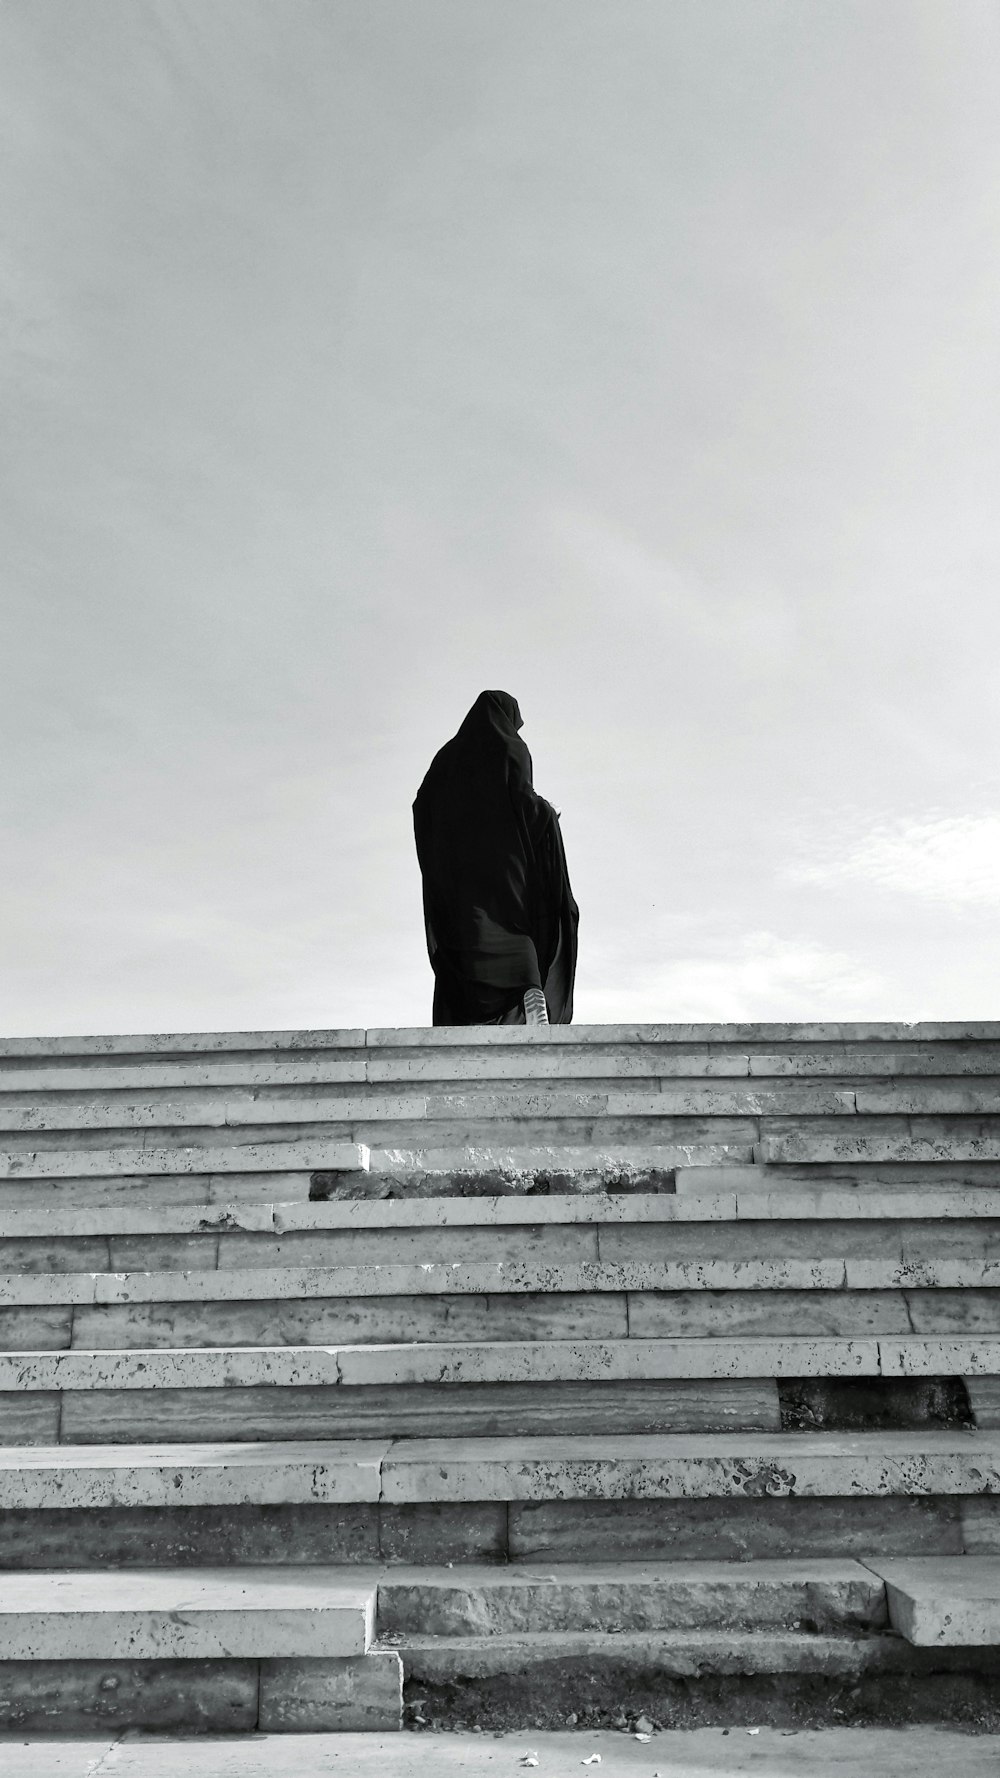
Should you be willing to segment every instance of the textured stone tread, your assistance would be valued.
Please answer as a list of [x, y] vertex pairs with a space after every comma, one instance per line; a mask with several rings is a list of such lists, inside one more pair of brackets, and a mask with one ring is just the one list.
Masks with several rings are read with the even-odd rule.
[[625, 1499], [981, 1495], [1000, 1493], [1000, 1432], [927, 1430], [919, 1432], [750, 1434], [744, 1433], [486, 1438], [198, 1443], [139, 1445], [9, 1446], [0, 1449], [0, 1508], [84, 1508], [394, 1501]]
[[440, 1342], [358, 1346], [255, 1347], [0, 1353], [0, 1390], [139, 1390], [267, 1386], [291, 1389], [310, 1386], [482, 1382], [497, 1383], [674, 1378], [960, 1374], [966, 1371], [1000, 1373], [1000, 1339], [770, 1339], [736, 1340], [720, 1338], [553, 1341]]
[[0, 1275], [0, 1307], [201, 1302], [206, 1303], [441, 1295], [550, 1294], [555, 1305], [566, 1295], [636, 1292], [861, 1292], [929, 1289], [979, 1291], [1000, 1288], [1000, 1259], [973, 1254], [932, 1259], [843, 1259], [836, 1256], [769, 1259], [631, 1260], [584, 1263], [572, 1266], [502, 1260], [492, 1265], [446, 1260], [440, 1263], [309, 1266], [102, 1272], [14, 1272]]
[[875, 1573], [854, 1561], [638, 1562], [505, 1566], [395, 1567], [379, 1576], [376, 1633], [400, 1632], [404, 1637], [486, 1635], [530, 1632], [687, 1630], [721, 1626], [796, 1629], [807, 1618], [811, 1631], [849, 1633], [883, 1628], [886, 1621], [884, 1586]]
[[0, 1056], [10, 1059], [79, 1056], [199, 1055], [224, 1053], [291, 1052], [335, 1049], [514, 1046], [534, 1047], [590, 1044], [673, 1043], [729, 1045], [751, 1043], [849, 1044], [1000, 1043], [1000, 1022], [976, 1021], [802, 1022], [630, 1024], [551, 1026], [546, 1028], [478, 1027], [472, 1040], [466, 1027], [438, 1027], [143, 1034], [17, 1037], [0, 1040]]
[[372, 1638], [377, 1577], [369, 1571], [338, 1568], [316, 1569], [235, 1568], [174, 1570], [162, 1569], [67, 1573], [7, 1572], [0, 1595], [0, 1660], [81, 1659], [238, 1658], [266, 1656], [339, 1656], [364, 1653]]
[[721, 1631], [693, 1630], [630, 1632], [572, 1631], [455, 1637], [410, 1636], [382, 1644], [399, 1650], [407, 1679], [438, 1684], [504, 1674], [516, 1675], [550, 1663], [575, 1661], [585, 1673], [603, 1661], [617, 1669], [684, 1678], [703, 1677], [707, 1674], [819, 1674], [849, 1677], [869, 1672], [904, 1667], [903, 1644], [888, 1636], [820, 1635], [768, 1629], [739, 1631], [727, 1628]]
[[276, 1172], [292, 1167], [345, 1171], [367, 1169], [369, 1155], [363, 1144], [322, 1139], [309, 1141], [253, 1142], [223, 1146], [119, 1146], [108, 1148], [36, 1148], [0, 1152], [0, 1180], [64, 1179], [96, 1177], [202, 1174], [231, 1171]]
[[[677, 1192], [558, 1192], [548, 1195], [379, 1197], [320, 1202], [138, 1203], [123, 1197], [111, 1204], [81, 1206], [69, 1201], [41, 1210], [31, 1205], [0, 1206], [0, 1240], [91, 1240], [129, 1234], [163, 1235], [297, 1232], [555, 1225], [751, 1221], [878, 1221], [1000, 1220], [1000, 1191], [984, 1186], [881, 1187], [873, 1181], [863, 1187], [838, 1185], [810, 1186], [798, 1181], [776, 1184], [750, 1166], [723, 1170], [695, 1168], [677, 1170]], [[698, 1175], [725, 1171], [727, 1185], [708, 1188]], [[0, 1246], [0, 1263], [8, 1249]]]
[[917, 1646], [950, 1647], [1000, 1646], [1000, 1558], [977, 1557], [934, 1557], [871, 1563], [872, 1571], [885, 1581], [890, 1621], [895, 1631]]

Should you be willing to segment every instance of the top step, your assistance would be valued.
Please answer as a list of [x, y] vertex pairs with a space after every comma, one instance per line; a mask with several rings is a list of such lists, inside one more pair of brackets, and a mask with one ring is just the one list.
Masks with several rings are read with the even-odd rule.
[[366, 1048], [489, 1045], [724, 1044], [792, 1043], [796, 1044], [971, 1043], [1000, 1041], [1000, 1021], [950, 1022], [736, 1023], [611, 1024], [538, 1027], [478, 1026], [162, 1034], [0, 1038], [0, 1058], [144, 1056], [196, 1056], [208, 1054], [256, 1054]]

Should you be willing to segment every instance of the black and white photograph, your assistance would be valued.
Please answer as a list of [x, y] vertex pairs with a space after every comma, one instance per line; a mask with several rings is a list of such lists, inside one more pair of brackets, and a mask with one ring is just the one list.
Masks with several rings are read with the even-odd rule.
[[5, 1778], [815, 1778], [1000, 1778], [1000, 0], [0, 0], [0, 1774]]

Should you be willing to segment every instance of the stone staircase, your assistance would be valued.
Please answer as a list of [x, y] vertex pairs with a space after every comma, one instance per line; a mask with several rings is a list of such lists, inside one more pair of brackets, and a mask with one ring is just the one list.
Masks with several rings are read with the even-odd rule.
[[408, 1722], [559, 1723], [648, 1714], [655, 1722], [1000, 1718], [1000, 1025], [481, 1028], [9, 1040], [0, 1046], [0, 1718], [7, 1732], [387, 1729]]

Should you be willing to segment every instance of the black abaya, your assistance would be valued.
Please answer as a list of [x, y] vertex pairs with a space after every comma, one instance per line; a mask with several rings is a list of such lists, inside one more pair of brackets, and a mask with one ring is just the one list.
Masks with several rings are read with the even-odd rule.
[[557, 813], [533, 788], [531, 755], [517, 732], [522, 723], [516, 699], [501, 691], [482, 692], [454, 737], [436, 754], [413, 803], [414, 831], [422, 876], [426, 938], [435, 980], [433, 1024], [450, 1025], [514, 1022], [527, 987], [543, 989], [551, 1023], [571, 1023], [579, 912], [572, 896]]

